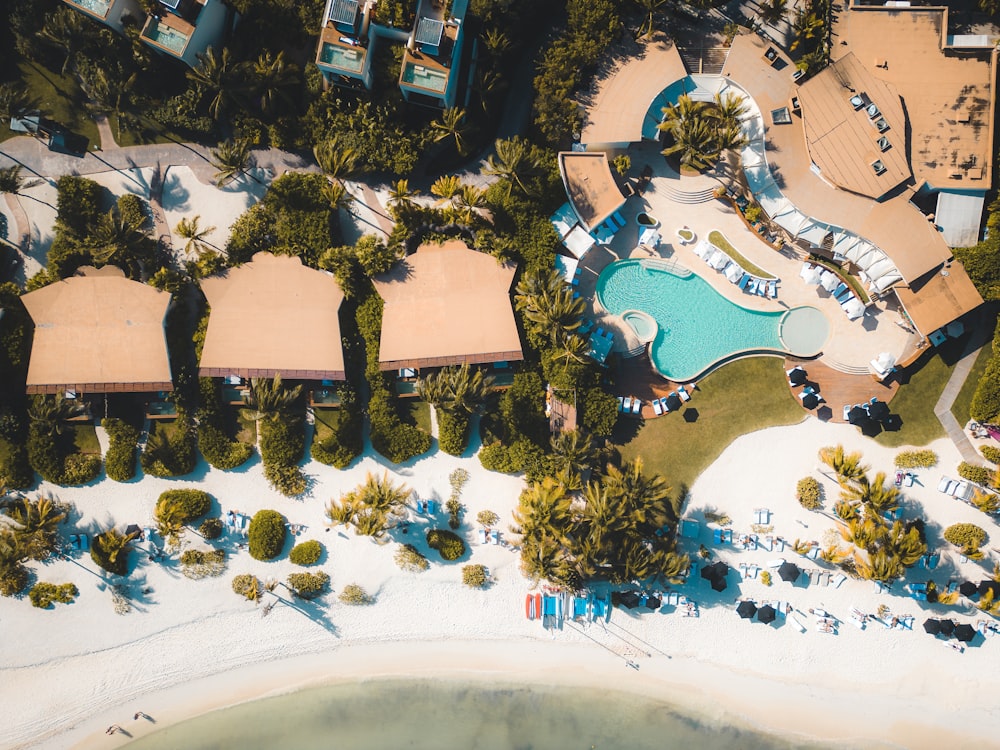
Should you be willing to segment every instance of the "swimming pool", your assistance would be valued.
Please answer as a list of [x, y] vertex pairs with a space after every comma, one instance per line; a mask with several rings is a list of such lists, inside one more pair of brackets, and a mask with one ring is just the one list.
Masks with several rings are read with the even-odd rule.
[[829, 334], [829, 323], [823, 313], [810, 306], [772, 312], [750, 310], [726, 299], [693, 272], [668, 262], [645, 259], [615, 261], [601, 273], [596, 286], [598, 302], [610, 313], [620, 315], [635, 311], [646, 312], [656, 323], [658, 330], [649, 348], [650, 358], [655, 368], [666, 378], [679, 382], [689, 381], [699, 376], [716, 364], [741, 352], [771, 352], [801, 356], [814, 356], [820, 352]]

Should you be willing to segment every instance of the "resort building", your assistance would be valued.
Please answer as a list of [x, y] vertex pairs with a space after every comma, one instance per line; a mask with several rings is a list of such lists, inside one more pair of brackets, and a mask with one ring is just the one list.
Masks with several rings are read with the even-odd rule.
[[132, 18], [137, 24], [146, 14], [137, 0], [63, 0], [66, 4], [80, 11], [86, 15], [106, 25], [118, 33], [124, 33], [123, 21], [127, 18]]
[[579, 259], [595, 244], [595, 240], [605, 241], [614, 235], [624, 223], [617, 211], [626, 203], [626, 197], [622, 192], [613, 174], [606, 153], [602, 152], [570, 152], [558, 153], [558, 163], [564, 187], [569, 200], [567, 204], [558, 211], [553, 223], [560, 235], [564, 246]]
[[209, 321], [199, 366], [200, 377], [223, 377], [229, 385], [238, 385], [248, 378], [281, 376], [287, 379], [314, 381], [320, 386], [346, 379], [339, 313], [344, 294], [331, 274], [304, 266], [297, 256], [275, 256], [264, 252], [256, 254], [251, 262], [229, 269], [225, 276], [205, 279], [200, 283], [210, 308]]
[[377, 43], [404, 43], [405, 47], [399, 78], [399, 86], [406, 100], [421, 105], [444, 108], [456, 106], [464, 39], [464, 22], [469, 0], [454, 0], [448, 4], [440, 0], [418, 0], [412, 29], [408, 31], [379, 24], [377, 0], [328, 0], [324, 9], [324, 20], [317, 50], [316, 63], [328, 84], [350, 87], [362, 86], [370, 91], [373, 84], [371, 61]]
[[159, 392], [173, 390], [164, 325], [171, 296], [146, 284], [130, 280], [117, 267], [107, 266], [100, 269], [85, 267], [77, 275], [25, 294], [21, 298], [34, 324], [34, 333], [26, 383], [28, 394], [65, 393], [81, 398], [86, 394]]
[[197, 55], [204, 54], [209, 46], [219, 47], [223, 40], [227, 29], [235, 22], [236, 13], [221, 0], [159, 0], [156, 11], [149, 14], [139, 37], [150, 47], [179, 60], [192, 67], [198, 64]]
[[658, 141], [663, 108], [685, 93], [698, 102], [735, 94], [747, 108], [742, 127], [749, 141], [740, 153], [741, 184], [797, 252], [828, 259], [858, 279], [875, 299], [894, 294], [906, 319], [924, 338], [942, 337], [938, 330], [978, 307], [983, 301], [950, 248], [977, 242], [985, 193], [992, 179], [993, 88], [997, 53], [986, 38], [948, 35], [946, 8], [862, 6], [853, 5], [839, 23], [844, 43], [835, 48], [831, 66], [807, 79], [782, 50], [754, 33], [736, 36], [719, 75], [689, 74], [677, 50], [664, 43], [650, 43], [642, 57], [615, 70], [596, 90], [580, 139], [588, 151], [615, 151], [643, 140]]
[[384, 301], [379, 359], [381, 370], [416, 370], [462, 364], [489, 364], [502, 369], [510, 362], [524, 359], [510, 296], [516, 266], [501, 263], [491, 255], [473, 250], [458, 239], [441, 244], [425, 244], [388, 272], [374, 279], [376, 290]]

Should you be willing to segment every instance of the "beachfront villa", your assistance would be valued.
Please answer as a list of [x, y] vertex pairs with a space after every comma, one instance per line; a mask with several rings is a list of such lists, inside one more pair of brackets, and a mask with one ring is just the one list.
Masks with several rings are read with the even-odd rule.
[[25, 294], [21, 298], [35, 326], [26, 384], [28, 394], [63, 394], [82, 399], [88, 394], [99, 395], [111, 393], [155, 393], [173, 390], [164, 326], [171, 295], [145, 284], [127, 279], [118, 267], [108, 266], [100, 269], [85, 267], [77, 275]]
[[493, 256], [471, 249], [462, 240], [452, 240], [442, 244], [424, 244], [388, 272], [374, 278], [375, 289], [384, 301], [379, 360], [382, 371], [400, 371], [400, 377], [413, 377], [420, 370], [461, 364], [488, 365], [503, 372], [509, 363], [523, 359], [520, 338], [513, 312], [510, 294], [516, 266], [501, 263]]
[[[643, 54], [621, 65], [597, 85], [577, 148], [590, 153], [652, 153], [643, 144], [658, 144], [663, 108], [685, 94], [695, 101], [712, 102], [717, 97], [735, 96], [744, 103], [743, 131], [747, 139], [735, 174], [721, 168], [708, 179], [683, 177], [668, 169], [638, 201], [649, 225], [670, 224], [673, 259], [689, 265], [690, 251], [708, 263], [695, 236], [719, 227], [683, 225], [712, 212], [713, 185], [729, 185], [739, 202], [750, 198], [770, 220], [739, 245], [746, 255], [785, 271], [783, 286], [794, 292], [789, 258], [796, 260], [804, 278], [830, 269], [829, 294], [851, 299], [840, 314], [864, 324], [847, 327], [836, 311], [827, 314], [833, 331], [828, 345], [839, 349], [831, 365], [846, 372], [865, 372], [865, 363], [879, 351], [891, 351], [896, 362], [910, 361], [928, 341], [934, 345], [962, 331], [962, 318], [982, 305], [982, 298], [949, 248], [976, 244], [985, 195], [992, 178], [993, 81], [997, 52], [987, 38], [948, 35], [946, 8], [861, 6], [853, 5], [839, 26], [847, 31], [830, 67], [808, 79], [778, 47], [753, 33], [735, 37], [719, 74], [689, 73], [675, 46], [660, 41], [648, 42]], [[877, 318], [889, 311], [899, 326], [915, 333], [907, 341], [892, 336]], [[838, 341], [850, 340], [865, 355], [856, 363]], [[570, 172], [562, 168], [570, 203], [578, 214]], [[619, 350], [625, 353], [637, 342], [630, 336]], [[709, 281], [731, 297], [734, 289]], [[615, 253], [628, 249], [609, 239]], [[621, 210], [627, 219], [636, 211]]]
[[278, 374], [287, 379], [304, 381], [316, 387], [312, 399], [314, 403], [335, 399], [329, 387], [346, 378], [339, 314], [344, 294], [331, 274], [304, 266], [299, 257], [256, 253], [251, 262], [229, 269], [225, 276], [203, 279], [201, 285], [211, 310], [199, 368], [200, 377], [224, 378], [226, 386], [238, 396], [240, 387], [250, 378], [270, 378]]
[[456, 106], [460, 68], [463, 51], [464, 19], [469, 0], [456, 0], [448, 5], [438, 0], [418, 0], [413, 28], [409, 30], [397, 29], [378, 22], [377, 0], [327, 0], [315, 61], [328, 84], [349, 87], [362, 87], [370, 91], [373, 84], [371, 61], [377, 43], [403, 43], [405, 47], [399, 78], [399, 87], [407, 101], [427, 106], [445, 108]]
[[63, 0], [67, 4], [88, 16], [104, 24], [119, 34], [124, 34], [124, 27], [123, 22], [126, 18], [139, 19], [146, 16], [138, 0]]

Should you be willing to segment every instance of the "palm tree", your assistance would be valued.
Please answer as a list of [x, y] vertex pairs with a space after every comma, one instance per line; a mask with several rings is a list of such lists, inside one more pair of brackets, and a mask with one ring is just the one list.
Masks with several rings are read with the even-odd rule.
[[47, 16], [45, 23], [39, 35], [42, 39], [63, 52], [64, 58], [60, 74], [65, 76], [70, 65], [75, 62], [77, 56], [86, 43], [88, 30], [81, 15], [75, 11], [65, 7], [60, 7]]
[[35, 108], [35, 102], [26, 89], [15, 83], [9, 82], [0, 84], [0, 120], [7, 122], [12, 119], [19, 117]]
[[327, 201], [331, 209], [335, 214], [341, 209], [347, 209], [355, 199], [353, 195], [348, 191], [342, 181], [338, 179], [333, 179], [323, 186], [323, 196]]
[[25, 499], [12, 508], [9, 514], [11, 520], [20, 527], [17, 532], [25, 557], [38, 561], [45, 561], [57, 547], [58, 526], [66, 520], [66, 513], [58, 507], [48, 498], [40, 497], [34, 501]]
[[111, 209], [99, 219], [89, 239], [93, 261], [99, 265], [111, 263], [124, 264], [140, 255], [142, 248], [148, 237], [140, 223], [131, 220], [114, 209]]
[[459, 367], [447, 367], [418, 380], [417, 389], [422, 399], [445, 411], [456, 413], [474, 414], [479, 409], [493, 391], [495, 379], [478, 368], [472, 369], [467, 362]]
[[338, 179], [349, 176], [355, 170], [357, 159], [357, 152], [353, 148], [343, 145], [338, 137], [334, 136], [318, 143], [314, 147], [314, 155], [317, 162], [324, 174], [333, 179]]
[[242, 138], [232, 140], [228, 139], [211, 151], [211, 164], [217, 171], [216, 176], [216, 185], [220, 187], [229, 182], [235, 180], [247, 172], [253, 166], [249, 140]]
[[342, 496], [339, 501], [331, 500], [327, 506], [327, 515], [333, 523], [353, 523], [357, 534], [380, 539], [388, 527], [390, 518], [405, 515], [405, 503], [412, 493], [406, 485], [392, 483], [386, 472], [380, 477], [368, 472], [364, 483]]
[[417, 193], [409, 188], [408, 179], [398, 179], [389, 192], [388, 203], [391, 212], [396, 219], [400, 213], [413, 205], [412, 197]]
[[539, 482], [535, 482], [521, 493], [518, 506], [513, 513], [514, 524], [511, 528], [511, 532], [521, 537], [521, 567], [525, 575], [532, 580], [566, 581], [572, 569], [564, 532], [570, 518], [571, 504], [564, 487], [549, 476]]
[[397, 514], [412, 494], [412, 490], [404, 484], [396, 484], [389, 479], [388, 473], [384, 472], [381, 476], [376, 476], [367, 471], [365, 481], [353, 491], [356, 501], [368, 507], [389, 513]]
[[811, 40], [815, 38], [818, 32], [822, 30], [825, 25], [823, 19], [805, 9], [797, 10], [792, 23], [792, 30], [795, 38], [788, 49], [795, 51], [803, 41]]
[[18, 195], [29, 189], [38, 185], [42, 184], [43, 180], [33, 179], [27, 179], [22, 176], [23, 165], [15, 165], [10, 167], [0, 168], [0, 194], [6, 193]]
[[777, 24], [785, 15], [787, 11], [787, 0], [766, 0], [760, 7], [760, 14], [761, 20], [765, 23], [773, 25]]
[[436, 180], [430, 187], [430, 192], [434, 195], [442, 199], [442, 202], [450, 201], [461, 191], [463, 186], [460, 178], [455, 175], [443, 175]]
[[855, 554], [855, 568], [859, 576], [864, 579], [878, 581], [884, 583], [890, 583], [904, 575], [905, 569], [900, 560], [884, 549], [879, 549], [866, 560]]
[[157, 531], [170, 547], [178, 546], [185, 530], [185, 518], [183, 506], [168, 499], [161, 499], [157, 504], [154, 514], [157, 524]]
[[251, 383], [249, 403], [251, 408], [250, 417], [256, 421], [264, 421], [277, 422], [292, 416], [292, 411], [302, 392], [302, 383], [290, 388], [284, 387], [281, 375], [277, 373], [273, 378], [252, 378]]
[[260, 102], [261, 111], [267, 115], [274, 114], [282, 103], [291, 108], [295, 104], [290, 92], [298, 85], [298, 66], [285, 62], [284, 51], [279, 51], [277, 55], [267, 52], [261, 55], [253, 65], [251, 72], [254, 92]]
[[678, 155], [680, 164], [685, 167], [700, 170], [709, 168], [718, 158], [719, 154], [713, 129], [709, 122], [703, 118], [688, 118], [675, 121], [669, 130], [674, 142], [660, 152], [666, 156]]
[[559, 433], [551, 438], [552, 453], [562, 468], [577, 476], [581, 475], [592, 466], [597, 456], [596, 447], [592, 438], [580, 430], [567, 430]]
[[635, 0], [640, 9], [645, 14], [645, 18], [639, 29], [638, 37], [647, 37], [652, 36], [654, 30], [655, 14], [666, 4], [666, 0]]
[[216, 226], [204, 227], [199, 227], [200, 215], [196, 215], [192, 219], [182, 218], [174, 230], [179, 236], [187, 241], [184, 248], [184, 254], [194, 254], [201, 256], [208, 252], [210, 245], [205, 238], [216, 230]]
[[838, 445], [834, 447], [824, 447], [819, 452], [819, 459], [836, 473], [839, 484], [843, 487], [865, 475], [870, 467], [861, 462], [862, 457], [861, 452], [845, 453], [843, 445]]
[[39, 395], [33, 396], [28, 408], [28, 415], [34, 427], [50, 437], [63, 434], [68, 421], [86, 414], [86, 406], [74, 399], [67, 399], [60, 393], [54, 396], [48, 395]]
[[585, 363], [593, 347], [586, 337], [574, 332], [570, 333], [561, 333], [555, 347], [550, 354], [555, 362], [560, 362], [564, 364], [563, 371], [567, 372], [572, 363]]
[[899, 489], [886, 481], [886, 475], [882, 472], [878, 472], [873, 481], [869, 480], [867, 475], [863, 475], [843, 489], [842, 494], [844, 500], [854, 503], [861, 503], [877, 518], [888, 512], [893, 512], [899, 507], [900, 493]]
[[111, 565], [114, 566], [120, 556], [128, 553], [131, 547], [131, 542], [135, 538], [134, 534], [126, 534], [113, 527], [95, 537], [94, 543], [100, 550]]
[[221, 54], [217, 54], [214, 48], [209, 46], [204, 53], [196, 55], [199, 65], [186, 71], [187, 78], [192, 82], [203, 98], [208, 100], [208, 114], [216, 121], [220, 120], [231, 104], [238, 104], [238, 98], [242, 88], [239, 72], [231, 59], [228, 48], [223, 48]]
[[339, 501], [331, 499], [326, 506], [326, 514], [332, 523], [339, 525], [346, 525], [350, 523], [354, 517], [356, 510], [351, 497], [345, 495]]
[[431, 130], [434, 134], [434, 141], [439, 142], [451, 138], [459, 155], [464, 156], [467, 152], [464, 137], [466, 129], [464, 123], [466, 114], [464, 109], [451, 107], [443, 110], [439, 118], [430, 123]]
[[547, 339], [554, 345], [563, 344], [566, 336], [578, 330], [585, 308], [585, 304], [582, 298], [573, 298], [572, 289], [563, 283], [561, 275], [554, 269], [538, 269], [527, 272], [516, 287], [515, 305], [522, 314], [525, 324], [534, 335], [542, 340]]
[[506, 34], [501, 30], [497, 28], [491, 28], [482, 36], [482, 40], [485, 47], [491, 58], [495, 60], [499, 58], [510, 49], [510, 41]]
[[609, 464], [604, 482], [605, 487], [609, 494], [623, 504], [633, 526], [638, 531], [649, 531], [642, 536], [649, 536], [664, 525], [673, 515], [669, 501], [672, 490], [660, 474], [647, 475], [643, 473], [642, 459], [638, 457], [626, 463], [620, 468]]
[[473, 185], [462, 185], [461, 189], [457, 197], [457, 204], [462, 210], [460, 218], [467, 224], [472, 222], [473, 216], [477, 213], [476, 209], [482, 208], [486, 202], [486, 191]]
[[540, 165], [531, 152], [530, 144], [524, 139], [516, 137], [508, 140], [495, 140], [495, 155], [491, 154], [487, 161], [487, 166], [482, 170], [485, 174], [498, 176], [508, 181], [508, 196], [513, 184], [517, 184], [525, 194], [531, 194], [524, 182], [524, 178], [533, 173]]

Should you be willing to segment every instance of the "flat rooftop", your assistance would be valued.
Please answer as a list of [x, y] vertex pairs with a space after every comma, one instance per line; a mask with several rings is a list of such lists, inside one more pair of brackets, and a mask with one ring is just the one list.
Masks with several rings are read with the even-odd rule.
[[125, 277], [119, 268], [107, 266], [101, 269], [81, 268], [80, 274], [23, 295], [22, 300], [35, 326], [27, 378], [27, 393], [57, 393], [64, 390], [78, 390], [84, 392], [135, 392], [173, 390], [163, 321], [170, 301], [170, 294]]
[[[875, 77], [894, 86], [903, 98], [912, 133], [910, 155], [911, 168], [918, 182], [925, 180], [936, 188], [989, 189], [992, 177], [995, 48], [956, 48], [947, 46], [948, 9], [941, 7], [911, 7], [853, 6], [840, 23], [840, 32], [847, 45], [833, 45], [831, 52], [836, 59], [853, 52]], [[952, 40], [963, 44], [963, 36]]]
[[877, 199], [902, 183], [910, 181], [912, 176], [907, 158], [906, 119], [899, 95], [893, 86], [873, 76], [854, 54], [849, 53], [799, 87], [797, 94], [802, 108], [806, 142], [811, 159], [820, 169], [824, 177], [843, 189]]
[[375, 288], [384, 301], [380, 347], [380, 366], [384, 371], [405, 368], [439, 367], [464, 363], [474, 364], [523, 360], [520, 339], [513, 313], [510, 291], [516, 269], [514, 265], [502, 264], [493, 256], [471, 249], [459, 239], [441, 244], [424, 244], [389, 272], [374, 278]]
[[210, 307], [210, 316], [198, 374], [204, 377], [222, 377], [234, 374], [244, 377], [272, 377], [278, 373], [287, 378], [318, 380], [323, 379], [344, 380], [345, 367], [338, 313], [344, 294], [331, 274], [304, 266], [297, 256], [274, 256], [264, 252], [255, 254], [251, 262], [229, 269], [226, 276], [203, 279], [201, 286]]
[[612, 173], [606, 152], [596, 151], [594, 152], [559, 152], [558, 157], [559, 167], [569, 201], [584, 227], [588, 230], [592, 230], [604, 221], [623, 205], [626, 199]]

